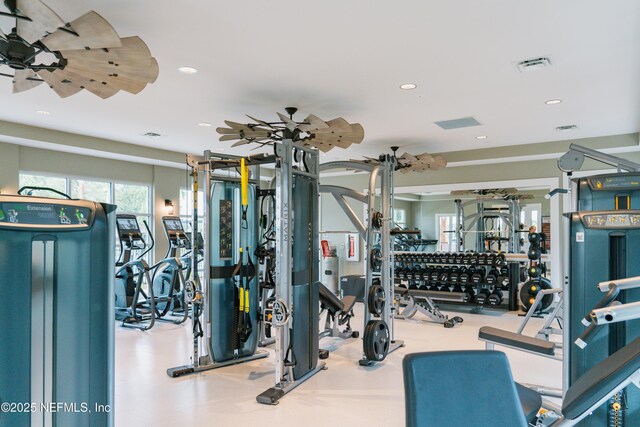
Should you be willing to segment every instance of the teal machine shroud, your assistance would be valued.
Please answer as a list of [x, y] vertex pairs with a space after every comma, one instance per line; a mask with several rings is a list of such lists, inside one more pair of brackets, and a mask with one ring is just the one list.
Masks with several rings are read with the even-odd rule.
[[213, 181], [211, 191], [211, 208], [209, 222], [210, 226], [209, 233], [211, 269], [208, 300], [210, 323], [216, 327], [211, 328], [210, 354], [215, 362], [222, 362], [240, 357], [253, 355], [257, 349], [259, 330], [258, 324], [259, 284], [258, 277], [254, 277], [249, 286], [250, 309], [249, 313], [253, 329], [246, 342], [241, 343], [237, 352], [235, 346], [234, 317], [237, 313], [236, 303], [237, 295], [236, 287], [230, 273], [239, 261], [239, 247], [243, 248], [244, 265], [248, 263], [247, 257], [251, 257], [253, 264], [257, 266], [257, 260], [254, 254], [258, 241], [257, 190], [255, 184], [248, 184], [248, 205], [246, 215], [246, 221], [242, 221], [241, 192], [240, 182]]
[[[570, 341], [566, 345], [571, 347], [569, 362], [569, 383], [571, 384], [591, 367], [640, 335], [640, 320], [634, 320], [602, 327], [590, 341], [585, 349], [580, 349], [573, 343], [586, 330], [581, 320], [605, 294], [596, 289], [599, 282], [640, 275], [640, 173], [623, 173], [582, 178], [576, 181], [577, 187], [578, 212], [571, 213], [570, 236], [570, 274], [568, 315], [570, 320]], [[615, 425], [640, 426], [640, 391], [635, 387], [628, 387], [625, 393], [628, 408], [622, 416], [626, 418], [626, 424], [619, 423]], [[579, 425], [594, 426], [613, 425], [614, 414], [609, 411], [610, 404], [605, 404]], [[618, 300], [625, 302], [640, 301], [640, 289], [629, 289], [621, 292]]]
[[0, 299], [3, 303], [0, 320], [0, 402], [12, 404], [33, 403], [35, 410], [22, 412], [0, 412], [0, 427], [113, 427], [114, 329], [114, 305], [113, 272], [115, 206], [79, 200], [67, 200], [22, 196], [0, 195]]

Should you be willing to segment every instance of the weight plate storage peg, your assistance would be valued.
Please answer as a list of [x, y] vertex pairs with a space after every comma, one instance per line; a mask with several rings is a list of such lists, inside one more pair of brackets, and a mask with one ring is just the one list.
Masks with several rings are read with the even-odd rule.
[[365, 328], [363, 336], [363, 349], [366, 358], [371, 361], [380, 361], [384, 360], [389, 350], [390, 338], [389, 330], [387, 324], [381, 320], [370, 320]]
[[380, 316], [384, 308], [385, 300], [385, 294], [384, 290], [381, 285], [375, 284], [371, 286], [368, 297], [368, 309], [371, 314], [376, 316]]

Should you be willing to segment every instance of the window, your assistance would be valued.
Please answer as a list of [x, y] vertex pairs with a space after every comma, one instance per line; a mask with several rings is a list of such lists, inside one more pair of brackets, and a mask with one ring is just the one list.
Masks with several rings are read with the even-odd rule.
[[[20, 173], [19, 178], [19, 187], [21, 188], [25, 186], [44, 187], [48, 187], [67, 194], [67, 179], [63, 177], [47, 176]], [[62, 197], [54, 193], [41, 191], [37, 190], [37, 194], [34, 190], [34, 195], [38, 195], [50, 197]]]
[[98, 202], [111, 203], [111, 183], [107, 182], [94, 181], [78, 179], [70, 179], [70, 191], [68, 194], [73, 198], [84, 199]]
[[436, 214], [436, 229], [438, 238], [437, 251], [454, 252], [458, 250], [457, 237], [457, 223], [455, 214]]
[[394, 209], [394, 215], [393, 213], [394, 219], [395, 227], [400, 227], [398, 228], [405, 229], [406, 227], [406, 211], [403, 209]]
[[[132, 214], [137, 216], [144, 238], [148, 240], [148, 234], [144, 222], [148, 224], [149, 228], [153, 231], [153, 225], [151, 211], [151, 189], [149, 185], [145, 185], [103, 181], [86, 178], [67, 177], [26, 172], [21, 172], [19, 176], [19, 187], [28, 186], [49, 187], [67, 194], [71, 197], [99, 202], [109, 203], [117, 205], [117, 214]], [[41, 195], [49, 197], [62, 197], [54, 193], [37, 190], [32, 193], [36, 195]], [[145, 260], [151, 264], [153, 259], [152, 251], [145, 256]], [[116, 260], [120, 253], [120, 249], [116, 239]]]

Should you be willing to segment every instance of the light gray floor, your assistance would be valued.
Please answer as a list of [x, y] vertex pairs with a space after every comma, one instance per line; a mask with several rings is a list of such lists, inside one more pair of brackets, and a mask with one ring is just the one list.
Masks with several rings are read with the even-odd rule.
[[[401, 362], [404, 355], [412, 352], [459, 349], [483, 349], [485, 344], [477, 340], [479, 326], [489, 325], [514, 331], [522, 319], [514, 313], [492, 310], [491, 314], [447, 313], [463, 317], [465, 322], [452, 329], [428, 322], [417, 313], [415, 320], [396, 320], [396, 337], [405, 341], [405, 347], [389, 355], [383, 363], [367, 368], [358, 366], [362, 345], [361, 339], [344, 340], [326, 338], [321, 341], [321, 348], [331, 349], [331, 355], [327, 362], [328, 369], [320, 373], [283, 398], [278, 406], [260, 405], [254, 397], [274, 384], [273, 353], [265, 359], [175, 379], [169, 378], [164, 371], [168, 368], [188, 363], [192, 341], [190, 323], [179, 326], [159, 322], [151, 331], [144, 332], [116, 327], [116, 361], [115, 418], [117, 427], [138, 426], [168, 427], [197, 426], [280, 426], [373, 426], [404, 426], [404, 399]], [[520, 352], [506, 350], [516, 381], [561, 387], [561, 362]], [[454, 397], [443, 396], [443, 410], [454, 410], [459, 403]], [[362, 331], [362, 305], [358, 303], [353, 327]], [[532, 330], [544, 322], [535, 318]]]

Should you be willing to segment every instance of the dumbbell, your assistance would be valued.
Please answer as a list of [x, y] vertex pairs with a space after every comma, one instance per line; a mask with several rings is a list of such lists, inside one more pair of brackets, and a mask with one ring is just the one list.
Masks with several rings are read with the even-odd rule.
[[427, 256], [427, 262], [431, 264], [435, 263], [436, 261], [435, 254], [431, 253], [430, 252]]
[[489, 284], [497, 284], [499, 280], [499, 273], [496, 267], [492, 267], [487, 274], [485, 278], [486, 283]]
[[429, 280], [431, 272], [433, 271], [433, 267], [429, 266], [427, 266], [423, 269], [421, 277], [422, 280]]
[[460, 273], [458, 279], [458, 284], [463, 284], [463, 285], [468, 283], [472, 274], [475, 273], [475, 267], [470, 267], [465, 270], [465, 271]]
[[463, 260], [464, 254], [460, 253], [456, 253], [454, 259], [455, 257], [455, 263], [458, 264], [462, 264], [463, 262]]
[[420, 284], [417, 288], [420, 290], [428, 290], [429, 288], [427, 284], [423, 283], [424, 284]]
[[470, 253], [464, 253], [462, 257], [462, 264], [469, 264], [470, 257]]
[[502, 267], [506, 265], [506, 259], [504, 253], [497, 253], [499, 254], [495, 254], [492, 264], [497, 267]]
[[488, 289], [484, 288], [483, 288], [479, 290], [477, 295], [476, 296], [476, 302], [479, 304], [486, 304], [489, 297], [491, 293]]
[[477, 264], [480, 265], [485, 265], [487, 260], [487, 254], [481, 253], [477, 255]]
[[438, 267], [434, 268], [430, 275], [430, 279], [429, 277], [430, 282], [435, 283], [437, 283], [442, 269], [441, 267]]
[[410, 290], [414, 290], [418, 289], [418, 287], [417, 283], [413, 282], [410, 282], [409, 284], [409, 288]]
[[496, 287], [493, 292], [489, 295], [487, 302], [490, 306], [497, 306], [501, 304], [503, 300], [503, 293], [500, 289]]
[[450, 264], [454, 264], [456, 259], [456, 253], [452, 253], [454, 252], [448, 254], [447, 262]]
[[449, 283], [454, 285], [458, 283], [459, 279], [460, 271], [456, 269], [457, 270], [452, 271], [449, 276]]
[[443, 269], [438, 279], [438, 282], [443, 285], [447, 284], [449, 281], [449, 277], [450, 273], [448, 269]]
[[476, 253], [471, 253], [469, 257], [469, 261], [468, 262], [473, 265], [478, 264], [478, 254]]
[[475, 294], [474, 290], [472, 286], [465, 286], [463, 291], [466, 295], [466, 299], [465, 297], [466, 302], [467, 302], [471, 303], [475, 301]]
[[470, 282], [476, 284], [484, 283], [485, 277], [485, 271], [483, 267], [478, 267], [480, 268], [476, 268], [476, 270], [470, 277]]

